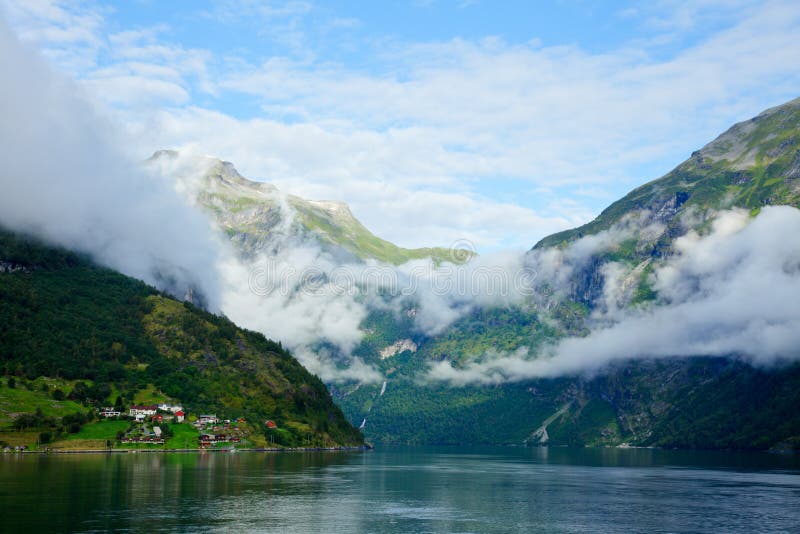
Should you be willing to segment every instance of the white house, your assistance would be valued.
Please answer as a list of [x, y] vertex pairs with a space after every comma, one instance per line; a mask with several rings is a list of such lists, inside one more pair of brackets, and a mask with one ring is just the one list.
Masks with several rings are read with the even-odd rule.
[[139, 415], [148, 416], [156, 415], [157, 411], [157, 406], [153, 405], [134, 405], [130, 407], [129, 415], [135, 417]]
[[200, 415], [198, 418], [198, 422], [201, 424], [214, 424], [218, 422], [218, 420], [215, 414], [207, 414], [205, 415]]
[[100, 415], [107, 418], [113, 417], [117, 417], [121, 415], [121, 412], [112, 407], [105, 407], [100, 411]]
[[179, 405], [173, 405], [165, 403], [161, 403], [163, 404], [158, 405], [158, 409], [165, 412], [170, 412], [174, 414], [178, 412], [179, 411], [183, 411], [183, 407]]

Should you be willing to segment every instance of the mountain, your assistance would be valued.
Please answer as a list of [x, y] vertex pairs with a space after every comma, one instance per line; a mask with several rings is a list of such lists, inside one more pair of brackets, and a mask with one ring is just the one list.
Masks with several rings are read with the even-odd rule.
[[[523, 354], [528, 361], [563, 341], [582, 338], [615, 319], [608, 308], [624, 313], [669, 307], [671, 297], [653, 283], [653, 274], [681, 256], [676, 247], [680, 239], [708, 236], [718, 215], [737, 207], [754, 221], [763, 207], [773, 205], [800, 206], [800, 100], [794, 100], [734, 126], [664, 176], [641, 186], [607, 208], [591, 223], [541, 239], [526, 255], [523, 263], [538, 271], [534, 294], [501, 304], [439, 300], [436, 305], [453, 306], [447, 328], [421, 329], [419, 320], [429, 295], [413, 295], [401, 300], [364, 298], [366, 313], [358, 326], [361, 340], [346, 354], [324, 339], [306, 349], [327, 354], [344, 369], [355, 357], [384, 377], [377, 384], [332, 380], [327, 386], [351, 423], [361, 427], [369, 440], [381, 443], [487, 443], [577, 445], [618, 445], [761, 449], [800, 446], [800, 416], [794, 408], [800, 400], [800, 366], [792, 363], [779, 367], [755, 367], [733, 354], [718, 356], [688, 354], [651, 360], [628, 360], [606, 365], [596, 374], [565, 373], [561, 378], [473, 381], [462, 384], [430, 379], [431, 368], [442, 366], [463, 373], [498, 356]], [[453, 259], [442, 249], [405, 250], [378, 239], [353, 218], [345, 204], [312, 202], [280, 193], [275, 187], [243, 179], [229, 163], [205, 157], [177, 171], [178, 183], [215, 218], [243, 256], [278, 253], [283, 248], [312, 240], [341, 264], [369, 258], [395, 264], [426, 255], [440, 262]], [[150, 164], [186, 164], [180, 153], [158, 152]]]
[[[246, 418], [252, 430], [251, 444], [264, 446], [269, 441], [285, 446], [312, 445], [316, 446], [361, 445], [364, 437], [346, 421], [321, 381], [304, 369], [282, 346], [257, 333], [241, 329], [228, 320], [172, 298], [139, 281], [94, 264], [89, 258], [5, 231], [0, 231], [0, 371], [18, 384], [15, 389], [0, 387], [0, 430], [7, 430], [13, 421], [38, 407], [44, 416], [55, 415], [72, 417], [70, 426], [100, 406], [148, 401], [169, 401], [183, 404], [190, 414], [214, 413], [224, 419]], [[62, 396], [73, 400], [62, 402], [52, 390], [56, 385]], [[0, 432], [0, 442], [16, 434]], [[277, 429], [266, 428], [266, 420], [276, 423]]]
[[[375, 236], [355, 218], [346, 204], [341, 202], [307, 200], [297, 196], [283, 193], [270, 184], [248, 180], [239, 174], [232, 163], [209, 157], [184, 156], [173, 150], [160, 150], [147, 161], [152, 166], [172, 167], [168, 174], [177, 175], [199, 204], [213, 215], [216, 221], [237, 246], [237, 250], [247, 255], [276, 246], [278, 240], [302, 241], [309, 238], [344, 262], [371, 259], [398, 265], [413, 259], [431, 258], [437, 261], [453, 261], [451, 251], [443, 248], [406, 249]], [[175, 170], [176, 163], [182, 166]]]
[[673, 229], [681, 214], [692, 208], [721, 209], [736, 206], [752, 209], [767, 205], [800, 205], [800, 97], [787, 103], [767, 110], [749, 120], [736, 124], [704, 147], [692, 153], [691, 157], [666, 175], [637, 188], [607, 208], [593, 221], [580, 227], [551, 235], [538, 242], [534, 248], [562, 245], [586, 235], [591, 235], [610, 228], [635, 212], [649, 211], [652, 219], [659, 220]]
[[[643, 305], [662, 306], [663, 299], [652, 285], [651, 274], [676, 255], [675, 242], [686, 235], [707, 236], [718, 213], [735, 208], [747, 210], [754, 219], [765, 205], [800, 206], [800, 98], [735, 125], [663, 177], [643, 185], [608, 207], [591, 223], [541, 239], [527, 255], [531, 265], [541, 266], [548, 257], [559, 258], [555, 277], [540, 276], [537, 294], [523, 303], [502, 308], [475, 309], [439, 335], [423, 336], [388, 317], [373, 335], [356, 352], [388, 376], [386, 385], [333, 388], [333, 393], [353, 423], [367, 422], [363, 430], [370, 439], [380, 442], [447, 443], [517, 443], [563, 445], [629, 445], [678, 447], [763, 449], [800, 446], [800, 417], [795, 408], [800, 400], [800, 365], [790, 363], [777, 367], [754, 367], [737, 358], [704, 356], [630, 361], [607, 366], [597, 375], [519, 381], [489, 386], [426, 383], [420, 379], [432, 363], [447, 362], [457, 370], [485, 360], [488, 350], [510, 353], [522, 347], [535, 355], [539, 348], [562, 339], [588, 335], [607, 304], [606, 281], [611, 272], [619, 277], [621, 291], [613, 297], [620, 310], [633, 310]], [[408, 336], [414, 348], [385, 358], [375, 355], [377, 349]], [[590, 243], [608, 242], [585, 253]]]

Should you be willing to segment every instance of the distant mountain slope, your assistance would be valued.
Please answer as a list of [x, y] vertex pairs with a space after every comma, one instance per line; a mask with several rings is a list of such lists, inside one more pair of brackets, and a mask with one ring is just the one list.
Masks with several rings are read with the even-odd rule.
[[[617, 364], [595, 377], [572, 376], [556, 380], [533, 380], [501, 385], [457, 387], [422, 383], [419, 378], [431, 363], [444, 361], [459, 369], [495, 350], [508, 354], [521, 346], [534, 354], [541, 343], [589, 333], [594, 312], [603, 313], [605, 278], [612, 272], [622, 281], [616, 303], [625, 310], [647, 303], [659, 304], [657, 291], [650, 284], [649, 273], [673, 255], [675, 240], [691, 231], [705, 236], [718, 210], [744, 207], [755, 217], [764, 205], [800, 206], [800, 99], [796, 99], [734, 126], [662, 178], [643, 185], [616, 202], [589, 224], [544, 238], [527, 254], [533, 265], [542, 257], [560, 257], [555, 276], [569, 273], [556, 283], [540, 272], [538, 294], [519, 306], [474, 311], [437, 336], [423, 337], [397, 323], [373, 330], [390, 333], [382, 339], [376, 332], [368, 341], [380, 348], [407, 336], [415, 348], [383, 359], [364, 351], [364, 360], [379, 366], [388, 378], [388, 384], [338, 390], [335, 396], [356, 425], [366, 418], [365, 434], [376, 441], [430, 443], [517, 443], [563, 445], [616, 445], [624, 443], [646, 446], [761, 449], [791, 447], [800, 448], [800, 364], [761, 369], [731, 358], [687, 357]], [[588, 235], [609, 240], [605, 248], [581, 252], [581, 260], [567, 266], [568, 258], [555, 255]]]
[[270, 418], [282, 429], [283, 445], [358, 445], [364, 442], [359, 432], [348, 424], [321, 381], [306, 371], [285, 349], [260, 334], [239, 328], [226, 319], [206, 312], [190, 304], [177, 301], [136, 280], [93, 264], [90, 260], [70, 252], [46, 246], [32, 240], [0, 230], [0, 372], [30, 379], [42, 376], [88, 380], [118, 393], [129, 402], [150, 385], [184, 404], [191, 413], [216, 413], [223, 417], [245, 417], [266, 432], [265, 421]]
[[[186, 183], [200, 204], [214, 215], [216, 220], [241, 251], [250, 254], [273, 247], [278, 239], [290, 239], [313, 238], [322, 246], [343, 259], [373, 259], [397, 265], [413, 259], [431, 258], [437, 261], [454, 261], [450, 251], [443, 248], [406, 249], [375, 236], [355, 218], [346, 204], [341, 202], [307, 200], [294, 195], [284, 195], [273, 185], [249, 180], [240, 175], [232, 163], [208, 157], [184, 170], [179, 179]], [[181, 156], [175, 151], [163, 150], [155, 153], [149, 160], [150, 164], [168, 165]]]
[[800, 205], [800, 97], [787, 103], [767, 110], [753, 118], [733, 126], [666, 175], [637, 188], [605, 209], [596, 219], [585, 225], [548, 236], [538, 242], [534, 248], [555, 246], [607, 229], [620, 222], [623, 217], [646, 210], [651, 213], [651, 217], [674, 227], [677, 216], [689, 209], [720, 209], [735, 206], [751, 209], [767, 205]]

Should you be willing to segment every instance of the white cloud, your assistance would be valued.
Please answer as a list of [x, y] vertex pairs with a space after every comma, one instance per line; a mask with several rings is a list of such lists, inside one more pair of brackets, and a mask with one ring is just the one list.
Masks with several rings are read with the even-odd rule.
[[23, 2], [17, 2], [10, 0], [3, 0], [0, 4], [0, 10], [13, 25], [23, 41], [34, 42], [42, 46], [42, 53], [61, 68], [74, 72], [93, 67], [96, 63], [97, 56], [103, 45], [101, 33], [104, 22], [103, 10], [82, 2], [65, 2], [57, 0], [34, 0]]
[[[308, 36], [304, 21], [316, 7], [305, 2], [221, 2], [214, 15], [230, 14], [225, 23], [250, 17], [285, 48], [254, 60], [193, 48], [174, 42], [167, 27], [124, 28], [110, 35], [104, 8], [91, 4], [38, 0], [31, 2], [2, 2], [3, 10], [24, 40], [38, 44], [55, 65], [77, 77], [85, 88], [109, 103], [137, 139], [118, 149], [144, 156], [161, 147], [189, 147], [234, 161], [246, 176], [271, 181], [287, 191], [311, 198], [343, 199], [376, 234], [407, 246], [446, 245], [459, 238], [469, 238], [483, 250], [504, 246], [526, 248], [548, 233], [583, 222], [595, 211], [604, 191], [612, 197], [645, 178], [636, 170], [651, 162], [662, 171], [731, 123], [795, 95], [800, 82], [799, 6], [791, 1], [725, 3], [709, 0], [684, 8], [668, 1], [626, 16], [646, 19], [659, 33], [650, 41], [635, 41], [598, 54], [577, 46], [544, 46], [533, 38], [521, 45], [496, 38], [419, 43], [379, 42], [367, 70], [319, 58], [305, 48]], [[243, 321], [277, 336], [296, 336], [306, 345], [322, 337], [346, 350], [359, 340], [355, 320], [363, 315], [362, 303], [346, 300], [249, 303], [250, 296], [230, 293], [227, 306]], [[510, 376], [545, 374], [586, 368], [583, 354], [591, 340], [611, 344], [614, 339], [637, 341], [632, 330], [617, 338], [612, 326], [575, 343], [574, 356], [531, 361], [523, 354], [492, 358], [475, 372], [501, 381]], [[57, 162], [76, 176], [94, 173], [93, 157], [78, 158], [62, 147], [50, 163], [32, 160], [31, 167], [55, 175]], [[474, 303], [443, 299], [427, 301], [431, 324], [447, 324]], [[674, 305], [650, 317], [626, 318], [623, 323], [650, 327], [666, 313], [688, 313], [694, 305], [676, 292]], [[80, 155], [91, 142], [102, 148], [114, 142], [95, 132], [70, 144]], [[261, 111], [254, 114], [219, 111], [242, 97]], [[78, 182], [73, 191], [61, 184], [52, 190], [70, 199], [87, 193]], [[342, 371], [308, 355], [307, 364], [333, 376]], [[664, 296], [680, 284], [667, 282], [669, 270], [658, 271]], [[310, 312], [292, 309], [292, 320], [275, 320], [273, 313], [294, 305]], [[694, 38], [676, 52], [662, 47], [687, 35]], [[569, 265], [579, 262], [583, 252], [575, 248], [573, 257], [548, 258]], [[167, 256], [179, 249], [164, 244], [177, 236], [168, 232], [159, 250]], [[66, 115], [55, 119], [93, 125], [95, 120]], [[610, 281], [623, 275], [611, 266], [605, 274]], [[312, 332], [314, 320], [331, 327]], [[510, 179], [516, 184], [511, 192], [503, 184]], [[710, 35], [695, 31], [710, 24]], [[138, 265], [144, 278], [150, 264]], [[542, 196], [535, 203], [526, 189]], [[359, 375], [369, 377], [369, 370], [359, 366]], [[609, 288], [609, 302], [619, 295]], [[136, 242], [128, 229], [121, 234]]]
[[[171, 41], [166, 27], [127, 29], [105, 37], [102, 10], [66, 8], [60, 3], [44, 3], [41, 9], [12, 8], [17, 27], [48, 49], [47, 36], [35, 28], [87, 29], [84, 41], [105, 50], [105, 62], [78, 72], [87, 85], [119, 109], [122, 119], [142, 135], [142, 153], [169, 146], [190, 147], [234, 161], [247, 176], [270, 180], [293, 194], [347, 201], [372, 230], [383, 237], [416, 246], [442, 244], [466, 236], [483, 248], [530, 245], [551, 231], [585, 221], [601, 207], [603, 190], [612, 199], [634, 184], [668, 168], [737, 119], [741, 119], [796, 95], [800, 75], [791, 67], [800, 61], [796, 36], [800, 21], [800, 9], [795, 2], [722, 2], [711, 0], [691, 4], [663, 2], [641, 7], [627, 18], [668, 33], [687, 32], [693, 36], [683, 47], [666, 53], [662, 43], [634, 41], [602, 53], [591, 53], [578, 46], [543, 46], [533, 38], [526, 44], [507, 43], [497, 38], [420, 43], [375, 40], [369, 69], [340, 64], [311, 53], [296, 53], [296, 45], [274, 48], [258, 61], [184, 47]], [[252, 32], [254, 23], [301, 42], [316, 23], [317, 7], [306, 2], [220, 2], [207, 15]], [[217, 98], [255, 100], [262, 113], [238, 118], [214, 109]], [[511, 196], [517, 208], [510, 208], [506, 189], [495, 182], [511, 178], [544, 194]], [[448, 216], [442, 221], [445, 209], [435, 209], [432, 201], [442, 201]]]
[[800, 360], [800, 319], [797, 313], [797, 303], [800, 299], [800, 210], [785, 206], [764, 208], [759, 216], [750, 222], [746, 212], [736, 210], [720, 213], [709, 236], [701, 236], [693, 231], [675, 241], [676, 255], [655, 269], [653, 280], [663, 304], [643, 309], [612, 310], [587, 337], [568, 338], [540, 354], [532, 355], [525, 349], [509, 354], [491, 354], [481, 361], [456, 370], [447, 362], [439, 362], [432, 366], [429, 377], [459, 385], [470, 383], [497, 383], [543, 377], [596, 372], [612, 363], [637, 358], [659, 358], [705, 356], [736, 356], [760, 366]]
[[3, 162], [0, 221], [4, 227], [26, 233], [32, 233], [61, 246], [91, 254], [99, 262], [182, 297], [190, 287], [204, 296], [209, 308], [216, 310], [220, 304], [219, 285], [214, 267], [218, 249], [209, 224], [176, 193], [170, 183], [157, 176], [143, 172], [124, 152], [124, 137], [106, 120], [97, 114], [81, 89], [70, 80], [52, 72], [34, 50], [21, 44], [4, 23], [0, 20], [0, 71], [12, 74], [0, 86], [0, 158]]
[[[770, 3], [755, 13], [743, 8], [730, 12], [736, 22], [674, 56], [658, 60], [633, 45], [604, 54], [591, 54], [575, 46], [548, 47], [506, 44], [498, 40], [413, 44], [381, 50], [382, 72], [355, 71], [341, 65], [270, 57], [260, 65], [244, 66], [220, 80], [221, 91], [244, 93], [260, 100], [267, 118], [241, 120], [199, 108], [169, 112], [159, 117], [169, 123], [159, 141], [175, 144], [189, 143], [236, 162], [245, 174], [274, 182], [288, 191], [310, 197], [344, 200], [379, 235], [410, 245], [442, 244], [429, 238], [470, 237], [485, 247], [494, 243], [521, 246], [559, 229], [587, 220], [598, 202], [597, 188], [616, 196], [637, 180], [651, 176], [633, 176], [633, 170], [654, 161], [665, 161], [663, 170], [717, 134], [734, 119], [745, 117], [795, 94], [800, 75], [786, 68], [800, 61], [800, 47], [796, 43], [800, 12], [794, 4]], [[565, 205], [555, 192], [538, 202], [537, 210], [522, 205], [487, 223], [483, 214], [505, 210], [505, 203], [470, 192], [477, 183], [488, 192], [497, 178], [512, 178], [536, 188], [595, 190], [594, 196], [572, 194], [573, 215], [565, 217], [557, 210]], [[448, 208], [429, 209], [434, 198]], [[481, 214], [471, 211], [477, 203], [485, 208]]]
[[[276, 121], [258, 119], [243, 121], [218, 113], [196, 108], [181, 111], [163, 112], [142, 125], [138, 135], [149, 137], [153, 148], [162, 146], [186, 148], [202, 151], [209, 146], [217, 147], [215, 154], [233, 162], [249, 178], [270, 182], [287, 191], [311, 199], [343, 200], [349, 203], [355, 215], [379, 236], [405, 246], [448, 246], [457, 239], [468, 239], [477, 244], [480, 251], [507, 247], [528, 248], [534, 238], [586, 220], [587, 212], [542, 215], [531, 209], [508, 202], [499, 202], [485, 196], [462, 190], [451, 177], [433, 175], [438, 171], [434, 162], [406, 158], [407, 154], [426, 150], [412, 132], [405, 131], [390, 139], [370, 131], [350, 132], [332, 132], [313, 124], [286, 125]], [[184, 146], [188, 132], [192, 132], [192, 142]], [[514, 235], [508, 234], [509, 225], [518, 229]]]

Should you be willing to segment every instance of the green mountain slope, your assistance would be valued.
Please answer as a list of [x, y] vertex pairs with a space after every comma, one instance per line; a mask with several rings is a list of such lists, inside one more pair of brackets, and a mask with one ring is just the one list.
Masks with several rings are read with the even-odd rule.
[[[0, 371], [23, 382], [45, 377], [92, 385], [78, 398], [88, 406], [113, 404], [117, 395], [126, 404], [162, 398], [180, 402], [192, 413], [215, 413], [224, 418], [246, 417], [264, 437], [266, 419], [271, 419], [281, 430], [279, 443], [289, 446], [310, 445], [325, 446], [362, 444], [364, 437], [345, 420], [339, 408], [334, 405], [323, 383], [304, 369], [284, 348], [256, 333], [241, 329], [226, 319], [161, 294], [145, 284], [96, 265], [84, 257], [5, 232], [0, 232]], [[25, 406], [5, 406], [5, 413], [25, 412]]]
[[[436, 261], [456, 261], [450, 250], [443, 248], [405, 249], [376, 236], [355, 218], [346, 204], [340, 202], [307, 200], [294, 195], [284, 195], [273, 185], [249, 180], [240, 175], [231, 163], [212, 158], [205, 158], [188, 173], [182, 176], [196, 196], [198, 202], [209, 212], [242, 252], [249, 254], [274, 247], [279, 239], [311, 238], [344, 260], [349, 256], [356, 260], [373, 259], [397, 265], [414, 259], [432, 258]], [[167, 164], [180, 156], [176, 151], [163, 150], [155, 153], [149, 160], [150, 164]]]
[[693, 153], [691, 157], [666, 175], [635, 189], [608, 207], [593, 221], [580, 227], [551, 235], [537, 243], [535, 248], [561, 245], [586, 235], [595, 234], [620, 222], [623, 217], [646, 210], [664, 222], [673, 223], [680, 214], [694, 208], [707, 209], [719, 209], [733, 207], [756, 208], [766, 205], [800, 205], [800, 97], [780, 106], [765, 111], [753, 118], [735, 125], [703, 148]]
[[[524, 346], [534, 351], [542, 342], [588, 333], [588, 321], [603, 291], [604, 269], [611, 261], [625, 271], [631, 289], [624, 304], [630, 307], [658, 297], [648, 284], [648, 272], [671, 255], [674, 240], [693, 228], [702, 232], [713, 212], [733, 207], [747, 208], [755, 215], [762, 206], [776, 204], [800, 206], [800, 98], [735, 125], [665, 176], [641, 186], [607, 208], [596, 220], [576, 229], [555, 234], [540, 241], [531, 252], [536, 255], [549, 247], [563, 248], [582, 237], [625, 226], [627, 238], [608, 249], [594, 254], [573, 271], [562, 292], [550, 292], [546, 285], [535, 300], [514, 308], [473, 311], [439, 336], [422, 337], [398, 322], [383, 327], [386, 337], [373, 333], [360, 355], [386, 373], [388, 384], [336, 390], [337, 400], [355, 425], [366, 419], [365, 434], [375, 441], [433, 443], [516, 443], [568, 445], [621, 445], [715, 448], [746, 448], [797, 447], [800, 443], [800, 417], [796, 409], [800, 387], [800, 365], [761, 370], [735, 360], [703, 357], [629, 363], [606, 370], [602, 376], [539, 380], [496, 386], [435, 386], [419, 381], [429, 362], [449, 361], [456, 368], [485, 355], [487, 349], [509, 352]], [[407, 337], [414, 341], [414, 349], [383, 359], [376, 356], [376, 348]]]

